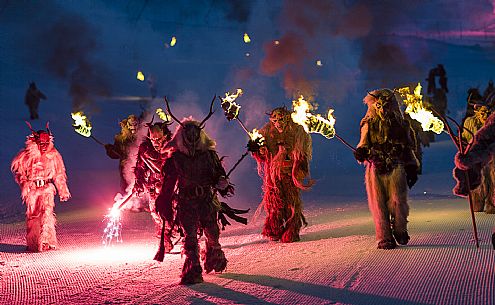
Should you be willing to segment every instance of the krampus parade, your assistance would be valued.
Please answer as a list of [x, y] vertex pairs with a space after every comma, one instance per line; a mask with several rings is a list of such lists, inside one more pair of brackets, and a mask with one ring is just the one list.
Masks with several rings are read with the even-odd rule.
[[[265, 108], [267, 123], [259, 129], [248, 130], [242, 121], [241, 90], [234, 94], [226, 93], [225, 97], [218, 97], [227, 121], [237, 121], [247, 134], [245, 153], [228, 172], [222, 164], [222, 152], [217, 151], [216, 142], [223, 139], [213, 139], [206, 131], [209, 121], [218, 107], [216, 95], [209, 104], [202, 104], [210, 112], [203, 118], [186, 117], [181, 119], [174, 116], [172, 103], [165, 97], [163, 103], [166, 113], [159, 108], [157, 117], [148, 114], [130, 115], [120, 122], [121, 131], [116, 135], [113, 144], [105, 144], [91, 135], [91, 122], [82, 112], [73, 113], [75, 131], [100, 143], [109, 158], [119, 160], [120, 183], [121, 188], [108, 217], [110, 230], [105, 232], [106, 245], [120, 237], [119, 212], [126, 210], [150, 213], [155, 235], [159, 240], [155, 261], [163, 261], [177, 243], [182, 242], [182, 252], [185, 257], [180, 283], [187, 285], [203, 282], [202, 272], [222, 272], [228, 267], [228, 260], [219, 241], [220, 233], [233, 220], [247, 225], [246, 210], [235, 209], [225, 202], [242, 183], [234, 185], [229, 178], [230, 174], [248, 154], [256, 161], [258, 173], [262, 181], [261, 202], [254, 213], [254, 218], [265, 212], [265, 221], [259, 233], [273, 242], [292, 243], [305, 239], [300, 234], [302, 228], [308, 225], [304, 213], [301, 191], [308, 191], [315, 182], [310, 173], [313, 149], [311, 133], [317, 133], [328, 139], [337, 138], [350, 149], [358, 163], [365, 166], [364, 178], [369, 207], [374, 223], [378, 249], [391, 249], [406, 245], [415, 236], [407, 227], [409, 213], [408, 192], [415, 184], [421, 173], [422, 147], [434, 140], [433, 132], [449, 134], [459, 151], [456, 155], [453, 175], [458, 183], [453, 190], [456, 195], [469, 198], [475, 238], [478, 242], [474, 212], [495, 213], [493, 186], [495, 182], [495, 171], [493, 162], [495, 129], [495, 114], [489, 97], [468, 102], [469, 114], [461, 124], [446, 115], [445, 108], [439, 109], [433, 100], [422, 99], [420, 84], [413, 86], [375, 89], [365, 93], [363, 101], [368, 108], [356, 130], [360, 130], [360, 141], [355, 148], [337, 135], [338, 125], [330, 109], [326, 117], [314, 112], [313, 97], [298, 96], [292, 103], [292, 107]], [[57, 249], [55, 207], [54, 197], [58, 193], [62, 202], [72, 198], [66, 183], [67, 178], [62, 157], [54, 145], [54, 137], [47, 122], [45, 129], [36, 131], [28, 122], [29, 132], [24, 147], [12, 161], [11, 170], [20, 188], [22, 200], [26, 206], [26, 242], [28, 251], [39, 252]], [[446, 78], [440, 88], [427, 89], [438, 95], [446, 88]], [[458, 133], [449, 126], [456, 123]], [[232, 128], [232, 133], [241, 131]]]

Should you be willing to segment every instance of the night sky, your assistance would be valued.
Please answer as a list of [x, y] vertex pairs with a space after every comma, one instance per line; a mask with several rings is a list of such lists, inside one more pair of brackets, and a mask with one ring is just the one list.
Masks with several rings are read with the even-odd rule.
[[[266, 0], [130, 1], [0, 1], [0, 136], [2, 140], [0, 155], [0, 178], [7, 183], [0, 192], [2, 198], [17, 200], [18, 190], [9, 171], [10, 160], [22, 146], [28, 130], [23, 121], [29, 117], [23, 98], [29, 82], [34, 81], [49, 98], [40, 105], [40, 120], [32, 122], [35, 128], [42, 128], [48, 119], [56, 138], [56, 145], [64, 157], [75, 200], [96, 200], [110, 196], [118, 190], [117, 162], [109, 159], [97, 144], [74, 133], [71, 127], [70, 111], [83, 110], [93, 122], [95, 137], [110, 143], [119, 129], [118, 122], [129, 114], [142, 112], [139, 97], [150, 97], [149, 83], [136, 80], [136, 71], [142, 71], [147, 79], [154, 78], [158, 98], [167, 95], [175, 115], [182, 117], [192, 115], [200, 120], [205, 116], [212, 97], [241, 87], [245, 93], [237, 102], [243, 106], [240, 116], [249, 128], [261, 127], [267, 120], [266, 112], [277, 106], [290, 106], [293, 97], [303, 94], [320, 106], [315, 112], [325, 113], [329, 107], [335, 109], [337, 132], [355, 146], [359, 137], [359, 122], [367, 109], [361, 102], [367, 91], [383, 87], [391, 88], [421, 82], [426, 90], [425, 79], [430, 69], [442, 62], [447, 71], [449, 89], [448, 98], [450, 115], [462, 118], [468, 87], [478, 87], [483, 91], [494, 70], [495, 4], [491, 1], [270, 1]], [[354, 159], [350, 150], [335, 139], [329, 140], [313, 134], [313, 151], [312, 174], [319, 184], [307, 195], [309, 200], [356, 194], [364, 198], [363, 169]], [[453, 185], [450, 175], [454, 150], [445, 134], [432, 147], [425, 149], [425, 175], [413, 192], [446, 193]], [[219, 155], [227, 155], [226, 168], [230, 168], [243, 152], [247, 137], [235, 122], [227, 122], [217, 105], [217, 112], [208, 122], [206, 130], [217, 140]], [[253, 159], [243, 163], [231, 178], [238, 188], [240, 205], [255, 207], [259, 201], [260, 185]], [[162, 99], [156, 99], [149, 108], [163, 107]], [[244, 32], [250, 36], [251, 43], [243, 42]], [[173, 36], [177, 38], [176, 46], [169, 45]], [[104, 183], [106, 191], [96, 185]], [[94, 190], [100, 194], [86, 195]], [[438, 182], [438, 189], [430, 184]]]

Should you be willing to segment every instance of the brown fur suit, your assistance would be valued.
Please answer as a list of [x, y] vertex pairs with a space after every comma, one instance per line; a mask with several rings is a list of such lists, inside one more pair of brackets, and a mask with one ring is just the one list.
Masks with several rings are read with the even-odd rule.
[[183, 251], [186, 257], [182, 271], [181, 278], [181, 284], [192, 284], [202, 282], [202, 271], [199, 256], [198, 234], [204, 233], [206, 240], [206, 250], [204, 258], [204, 267], [207, 273], [213, 271], [222, 272], [226, 267], [227, 262], [219, 241], [220, 230], [218, 223], [218, 213], [221, 209], [221, 205], [217, 198], [215, 190], [224, 195], [233, 191], [226, 179], [226, 173], [215, 150], [215, 143], [204, 131], [200, 123], [190, 118], [181, 121], [169, 145], [173, 150], [172, 154], [165, 162], [162, 169], [162, 173], [164, 178], [162, 188], [156, 202], [156, 209], [169, 227], [173, 220], [174, 209], [173, 202], [177, 201], [176, 222], [184, 234]]
[[[485, 124], [475, 135], [473, 143], [468, 152], [464, 155], [457, 153], [455, 159], [456, 168], [454, 170], [454, 176], [457, 180], [458, 184], [454, 190], [455, 195], [466, 196], [468, 188], [464, 177], [464, 171], [466, 171], [470, 174], [471, 190], [475, 189], [479, 185], [481, 181], [476, 181], [482, 174], [483, 169], [493, 163], [493, 157], [495, 154], [495, 113], [492, 113], [487, 119]], [[487, 205], [487, 210], [489, 213], [491, 208]], [[493, 173], [493, 168], [489, 170]]]
[[279, 240], [283, 242], [293, 242], [301, 240], [299, 234], [303, 224], [307, 225], [303, 213], [303, 205], [300, 194], [300, 190], [306, 190], [311, 186], [312, 180], [307, 186], [301, 182], [309, 176], [309, 163], [312, 157], [312, 143], [310, 135], [305, 132], [303, 127], [293, 122], [288, 111], [283, 108], [276, 108], [271, 112], [270, 121], [259, 131], [265, 139], [265, 145], [257, 152], [252, 153], [258, 165], [258, 172], [263, 180], [263, 198], [262, 203], [267, 214], [264, 224], [262, 234], [273, 240]]
[[42, 153], [39, 149], [33, 131], [33, 135], [28, 136], [26, 142], [26, 147], [18, 153], [12, 162], [11, 169], [15, 176], [15, 180], [19, 185], [21, 189], [21, 196], [23, 201], [26, 205], [26, 212], [27, 234], [26, 239], [28, 251], [39, 252], [46, 250], [58, 248], [55, 228], [56, 222], [56, 218], [54, 212], [54, 197], [56, 193], [55, 185], [58, 190], [61, 202], [70, 199], [70, 194], [66, 182], [67, 178], [62, 157], [53, 145], [53, 137], [49, 134], [49, 142], [47, 145], [46, 151]]
[[374, 91], [365, 97], [364, 101], [368, 106], [368, 111], [361, 123], [361, 138], [355, 154], [357, 160], [366, 164], [365, 181], [369, 207], [374, 218], [376, 237], [379, 249], [391, 249], [396, 247], [396, 241], [400, 244], [407, 244], [409, 237], [407, 230], [407, 219], [409, 212], [409, 207], [407, 201], [407, 185], [412, 186], [417, 179], [418, 162], [414, 153], [415, 143], [414, 134], [408, 122], [403, 119], [393, 92], [387, 89]]
[[[472, 190], [474, 209], [475, 212], [481, 212], [485, 211], [491, 214], [495, 213], [494, 198], [493, 183], [495, 180], [495, 168], [493, 160], [491, 160], [484, 166], [483, 166], [480, 172], [480, 186]], [[464, 140], [468, 143], [473, 139], [473, 135], [475, 135], [484, 124], [486, 120], [486, 116], [478, 115], [479, 109], [475, 109], [475, 115], [467, 118], [464, 123], [464, 130], [462, 136]]]

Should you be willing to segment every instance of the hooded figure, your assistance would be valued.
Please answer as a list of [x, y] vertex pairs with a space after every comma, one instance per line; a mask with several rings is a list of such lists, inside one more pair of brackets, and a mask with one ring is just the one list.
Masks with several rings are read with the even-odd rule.
[[416, 146], [413, 132], [409, 124], [403, 117], [396, 98], [394, 92], [388, 89], [374, 90], [366, 96], [363, 101], [368, 106], [368, 110], [361, 122], [361, 136], [360, 141], [355, 152], [355, 156], [358, 162], [364, 162], [366, 166], [365, 181], [369, 207], [374, 219], [376, 235], [379, 249], [394, 249], [398, 243], [402, 245], [407, 244], [410, 238], [407, 231], [407, 219], [409, 212], [409, 207], [407, 201], [407, 186], [412, 187], [417, 180], [418, 168], [419, 164], [414, 152]]
[[26, 218], [27, 230], [26, 241], [28, 250], [34, 252], [40, 252], [57, 248], [58, 244], [55, 231], [56, 219], [54, 211], [54, 197], [58, 189], [60, 201], [67, 201], [71, 196], [66, 183], [67, 178], [63, 160], [61, 155], [55, 148], [53, 144], [53, 137], [47, 125], [47, 130], [34, 131], [29, 124], [27, 125], [31, 128], [32, 134], [27, 137], [25, 148], [20, 151], [13, 160], [11, 164], [11, 171], [13, 172], [15, 180], [19, 185], [21, 189], [21, 197], [26, 206]]
[[[149, 130], [148, 135], [140, 145], [139, 148], [134, 172], [136, 179], [133, 192], [139, 195], [146, 193], [149, 204], [149, 210], [154, 221], [155, 225], [156, 235], [159, 236], [162, 228], [162, 220], [155, 210], [155, 202], [161, 189], [163, 181], [163, 176], [161, 170], [165, 161], [170, 155], [172, 149], [165, 147], [171, 138], [171, 132], [168, 127], [169, 123], [165, 122], [159, 123], [153, 123], [151, 122], [147, 124]], [[168, 238], [167, 243], [167, 249], [171, 251], [172, 243]]]
[[25, 103], [28, 107], [30, 112], [30, 118], [31, 120], [39, 118], [38, 109], [39, 104], [41, 99], [46, 100], [46, 96], [37, 88], [35, 83], [31, 82], [26, 92], [25, 97]]
[[263, 180], [263, 199], [261, 203], [264, 207], [267, 215], [264, 224], [262, 234], [272, 240], [284, 242], [295, 242], [301, 240], [299, 235], [302, 225], [307, 225], [303, 212], [303, 204], [301, 199], [300, 190], [308, 190], [313, 183], [312, 179], [305, 185], [302, 180], [309, 177], [309, 164], [312, 157], [312, 143], [310, 135], [305, 132], [303, 127], [293, 122], [289, 112], [285, 107], [274, 108], [270, 114], [270, 121], [260, 131], [265, 140], [263, 146], [252, 149], [253, 141], [248, 144], [258, 165], [258, 172]]

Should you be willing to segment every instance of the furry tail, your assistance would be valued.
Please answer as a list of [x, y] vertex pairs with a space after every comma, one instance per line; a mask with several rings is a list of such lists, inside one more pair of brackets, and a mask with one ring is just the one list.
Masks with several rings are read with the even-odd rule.
[[165, 254], [165, 244], [164, 240], [165, 230], [165, 221], [163, 221], [162, 224], [162, 228], [160, 237], [160, 241], [159, 248], [157, 252], [154, 257], [154, 260], [161, 262], [163, 262]]

